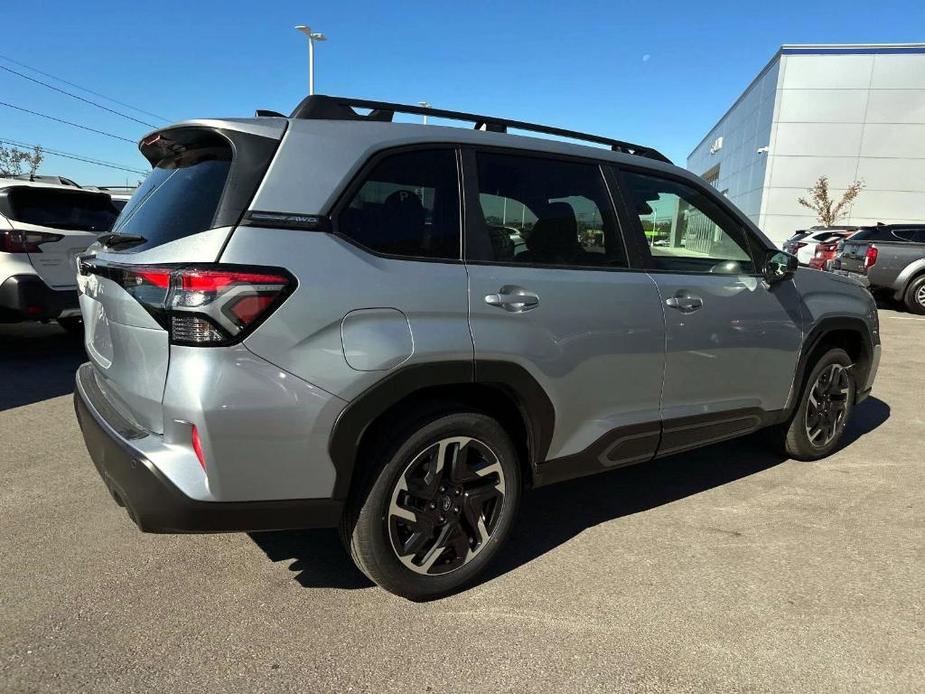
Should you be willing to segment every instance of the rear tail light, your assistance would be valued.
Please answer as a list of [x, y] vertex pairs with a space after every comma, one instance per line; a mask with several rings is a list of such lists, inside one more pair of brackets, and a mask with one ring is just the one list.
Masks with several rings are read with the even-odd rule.
[[877, 261], [878, 255], [878, 249], [874, 246], [869, 246], [866, 251], [865, 256], [865, 268], [869, 268], [873, 266]]
[[58, 241], [62, 239], [62, 235], [43, 232], [17, 230], [0, 230], [0, 252], [17, 253], [38, 253], [42, 252], [40, 246], [43, 244]]
[[277, 308], [295, 288], [296, 282], [287, 271], [276, 268], [257, 268], [223, 265], [172, 267], [168, 266], [126, 266], [81, 264], [81, 274], [99, 274], [118, 283], [141, 304], [168, 331], [173, 344], [199, 346], [223, 346], [240, 341]]

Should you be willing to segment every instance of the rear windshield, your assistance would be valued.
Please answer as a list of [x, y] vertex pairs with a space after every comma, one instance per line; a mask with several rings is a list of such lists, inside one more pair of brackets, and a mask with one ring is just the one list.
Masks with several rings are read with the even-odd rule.
[[228, 176], [231, 164], [231, 156], [229, 148], [209, 148], [187, 152], [179, 158], [165, 159], [158, 163], [125, 206], [114, 228], [114, 232], [141, 236], [146, 240], [144, 246], [136, 246], [133, 250], [167, 243], [211, 228]]
[[14, 221], [56, 229], [102, 232], [111, 230], [119, 213], [108, 194], [76, 190], [75, 191], [36, 187], [14, 187], [3, 192], [3, 199], [0, 205], [4, 214]]

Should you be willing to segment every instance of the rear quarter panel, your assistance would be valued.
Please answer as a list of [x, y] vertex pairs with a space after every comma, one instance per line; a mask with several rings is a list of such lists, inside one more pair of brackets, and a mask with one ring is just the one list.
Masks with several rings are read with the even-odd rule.
[[291, 297], [244, 341], [245, 346], [263, 358], [338, 397], [349, 401], [377, 382], [398, 365], [473, 359], [473, 348], [468, 321], [468, 280], [465, 266], [459, 262], [433, 262], [377, 256], [331, 233], [241, 226], [234, 233], [221, 257], [222, 263], [242, 263], [284, 267], [296, 277], [299, 285]]

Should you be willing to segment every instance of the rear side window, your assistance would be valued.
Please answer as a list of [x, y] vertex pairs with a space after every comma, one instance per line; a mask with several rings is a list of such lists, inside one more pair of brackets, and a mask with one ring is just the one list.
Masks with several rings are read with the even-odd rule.
[[0, 210], [11, 220], [29, 224], [58, 229], [102, 232], [111, 230], [119, 213], [108, 194], [37, 187], [13, 187], [4, 191], [0, 200]]
[[893, 233], [898, 239], [916, 243], [925, 243], [925, 228], [918, 229], [914, 228], [908, 229], [896, 229]]
[[337, 232], [375, 252], [395, 256], [457, 260], [460, 256], [460, 220], [457, 164], [455, 149], [413, 150], [387, 156], [378, 162], [365, 178], [337, 218]]
[[231, 150], [226, 147], [212, 147], [204, 149], [195, 149], [184, 153], [181, 157], [163, 160], [158, 163], [125, 206], [114, 228], [115, 232], [141, 236], [146, 240], [145, 247], [151, 247], [179, 239], [211, 228], [231, 168]]
[[477, 160], [479, 203], [490, 244], [489, 261], [536, 266], [593, 267], [627, 267], [622, 239], [610, 208], [609, 197], [599, 165], [529, 156], [478, 152]]

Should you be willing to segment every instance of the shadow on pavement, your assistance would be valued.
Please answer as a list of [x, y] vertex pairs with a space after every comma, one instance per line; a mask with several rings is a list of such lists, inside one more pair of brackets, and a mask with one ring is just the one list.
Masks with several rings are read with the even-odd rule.
[[250, 534], [251, 539], [264, 551], [269, 559], [274, 562], [296, 560], [289, 567], [290, 571], [296, 572], [295, 580], [304, 587], [328, 587], [350, 589], [369, 587], [373, 585], [355, 566], [340, 541], [337, 531], [328, 529], [317, 530], [264, 532]]
[[81, 339], [66, 332], [55, 324], [2, 324], [0, 328], [0, 411], [26, 405], [73, 392], [76, 368], [87, 359]]
[[[770, 451], [761, 439], [761, 433], [752, 436], [714, 445], [706, 448], [535, 490], [524, 495], [519, 518], [504, 550], [480, 581], [488, 581], [532, 561], [593, 526], [628, 515], [648, 510], [728, 483], [773, 467], [788, 459]], [[355, 567], [340, 543], [335, 530], [257, 532], [250, 536], [273, 562], [295, 560], [290, 567], [303, 587], [363, 588], [372, 585]], [[848, 446], [884, 423], [890, 417], [890, 407], [872, 396], [857, 407], [846, 432], [842, 447]]]

